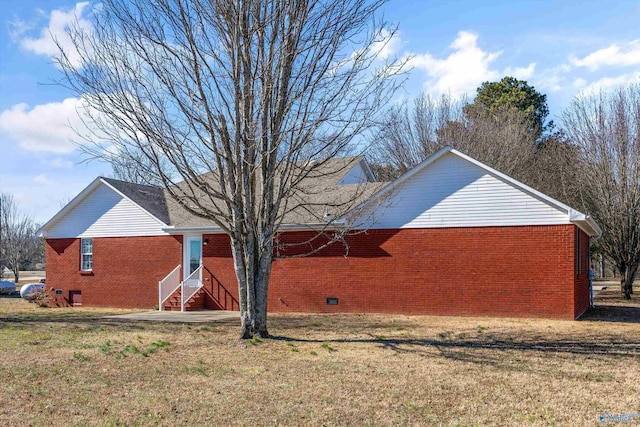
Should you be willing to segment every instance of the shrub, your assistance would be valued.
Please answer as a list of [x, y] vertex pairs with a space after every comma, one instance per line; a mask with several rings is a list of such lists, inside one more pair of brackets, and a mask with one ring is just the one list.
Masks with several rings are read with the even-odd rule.
[[40, 307], [49, 307], [52, 300], [52, 299], [51, 295], [45, 292], [39, 292], [41, 293], [37, 293], [32, 297], [31, 302], [34, 303]]

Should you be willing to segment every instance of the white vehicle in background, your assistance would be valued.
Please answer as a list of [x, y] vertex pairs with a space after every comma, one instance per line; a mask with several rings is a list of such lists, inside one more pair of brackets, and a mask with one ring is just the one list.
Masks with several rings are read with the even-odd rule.
[[16, 290], [16, 285], [14, 282], [8, 281], [0, 281], [0, 294], [4, 294], [8, 295], [14, 293]]
[[30, 300], [34, 298], [36, 294], [45, 293], [45, 283], [31, 283], [23, 285], [20, 291], [20, 297], [26, 300]]

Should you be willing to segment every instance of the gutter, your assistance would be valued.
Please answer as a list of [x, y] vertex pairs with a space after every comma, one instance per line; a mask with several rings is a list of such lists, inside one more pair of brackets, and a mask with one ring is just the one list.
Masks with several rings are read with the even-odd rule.
[[569, 221], [573, 224], [577, 226], [587, 233], [591, 237], [600, 238], [602, 234], [602, 230], [592, 217], [584, 214], [580, 212], [570, 208], [569, 213]]
[[[346, 221], [342, 219], [331, 222], [330, 224], [326, 223], [291, 224], [282, 224], [278, 229], [278, 231], [307, 231], [330, 230], [336, 230], [346, 228]], [[163, 231], [169, 234], [199, 233], [218, 234], [223, 234], [224, 232], [220, 226], [200, 226], [198, 227], [168, 227], [162, 228]]]

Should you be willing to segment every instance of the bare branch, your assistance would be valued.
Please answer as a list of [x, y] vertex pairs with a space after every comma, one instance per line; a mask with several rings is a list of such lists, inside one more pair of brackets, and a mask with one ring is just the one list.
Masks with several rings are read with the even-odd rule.
[[334, 220], [344, 217], [363, 194], [363, 190], [349, 192], [349, 199], [330, 205], [334, 219], [327, 221], [318, 210], [308, 178], [339, 173], [325, 168], [328, 159], [363, 149], [353, 142], [379, 122], [382, 110], [401, 81], [402, 61], [378, 59], [381, 31], [391, 36], [396, 32], [374, 16], [382, 1], [349, 0], [217, 1], [195, 0], [105, 0], [95, 18], [92, 32], [74, 27], [70, 35], [84, 62], [78, 67], [63, 52], [59, 58], [65, 84], [86, 100], [85, 116], [92, 132], [83, 138], [94, 143], [82, 146], [87, 155], [109, 161], [120, 158], [152, 177], [183, 209], [220, 227], [230, 236], [239, 288], [244, 336], [266, 331], [266, 295], [277, 232], [294, 212], [314, 212], [318, 217], [316, 222], [332, 229]]

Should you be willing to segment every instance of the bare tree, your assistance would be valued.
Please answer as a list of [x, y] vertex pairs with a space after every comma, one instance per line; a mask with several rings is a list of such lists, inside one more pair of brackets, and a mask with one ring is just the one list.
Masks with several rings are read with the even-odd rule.
[[36, 258], [41, 259], [43, 250], [42, 240], [36, 234], [38, 228], [33, 219], [26, 215], [20, 214], [12, 195], [5, 193], [0, 193], [0, 267], [4, 265], [13, 272], [16, 284], [19, 279], [19, 271], [22, 266], [35, 260]]
[[[148, 166], [174, 199], [190, 213], [211, 220], [229, 235], [238, 283], [243, 338], [267, 335], [267, 294], [277, 230], [293, 210], [309, 209], [309, 193], [320, 190], [304, 185], [308, 178], [326, 174], [325, 160], [352, 151], [353, 140], [374, 125], [400, 80], [393, 77], [400, 72], [402, 64], [377, 58], [395, 30], [381, 31], [385, 25], [373, 16], [384, 1], [346, 0], [156, 0], [105, 0], [97, 13], [91, 32], [75, 27], [70, 32], [83, 63], [77, 67], [63, 51], [58, 61], [65, 74], [64, 84], [76, 91], [86, 101], [85, 113], [95, 133], [83, 136], [94, 143], [84, 147], [90, 155], [108, 159], [114, 154]], [[330, 202], [331, 218], [339, 219], [354, 205], [357, 196]], [[132, 152], [142, 154], [142, 160], [126, 154]], [[333, 219], [325, 220], [324, 226], [331, 226]]]
[[[112, 167], [113, 177], [120, 180], [139, 184], [161, 186], [162, 181], [158, 174], [154, 162], [150, 162], [145, 155], [134, 147], [119, 147], [120, 151], [115, 155], [109, 157], [108, 160]], [[161, 160], [163, 170], [170, 170], [170, 166], [165, 160]]]
[[436, 101], [428, 95], [423, 94], [414, 101], [411, 108], [406, 104], [390, 109], [378, 133], [374, 135], [372, 154], [373, 164], [382, 165], [382, 170], [386, 166], [387, 178], [392, 178], [407, 171], [445, 146], [451, 146], [505, 173], [521, 179], [527, 176], [535, 154], [534, 144], [536, 136], [531, 130], [527, 117], [520, 111], [514, 108], [497, 108], [491, 111], [477, 108], [468, 108], [467, 99], [453, 100], [445, 95]]
[[464, 108], [464, 113], [459, 120], [452, 121], [439, 130], [439, 143], [444, 146], [449, 145], [506, 174], [514, 177], [527, 183], [535, 153], [535, 142], [536, 134], [531, 128], [529, 119], [523, 112], [515, 108], [504, 107], [491, 110]]
[[439, 137], [438, 132], [447, 126], [450, 122], [459, 120], [462, 116], [462, 107], [467, 104], [465, 99], [456, 101], [447, 96], [435, 99], [426, 94], [420, 94], [411, 105], [407, 102], [391, 107], [385, 115], [384, 120], [373, 137], [372, 147], [369, 156], [375, 168], [376, 173], [380, 179], [392, 179], [404, 173], [421, 162], [444, 146]]
[[532, 163], [526, 170], [528, 175], [520, 178], [528, 185], [568, 205], [584, 211], [586, 208], [580, 195], [580, 183], [582, 170], [581, 165], [581, 160], [578, 147], [567, 139], [563, 132], [558, 132], [546, 136], [536, 144]]
[[621, 275], [621, 290], [625, 299], [630, 299], [633, 290], [632, 286], [640, 263], [640, 85], [636, 84], [622, 87], [611, 93], [586, 96], [574, 99], [571, 105], [563, 114], [563, 120], [566, 133], [580, 149], [584, 179], [580, 182], [585, 205], [604, 230], [599, 244], [601, 251], [616, 263], [617, 268]]

